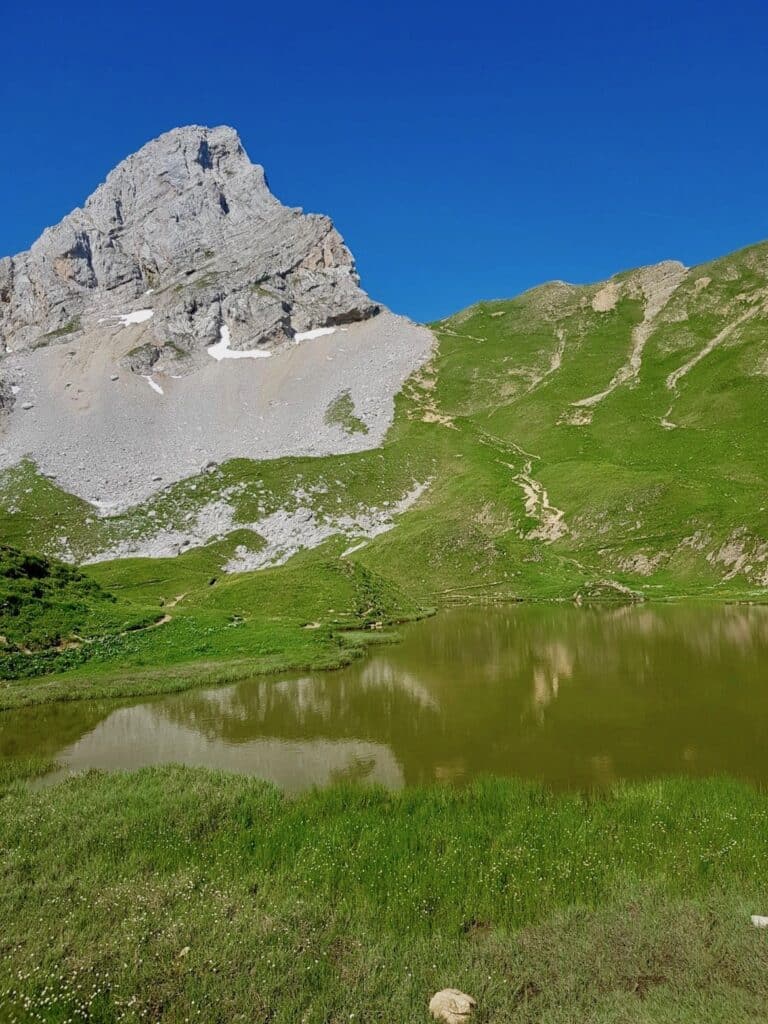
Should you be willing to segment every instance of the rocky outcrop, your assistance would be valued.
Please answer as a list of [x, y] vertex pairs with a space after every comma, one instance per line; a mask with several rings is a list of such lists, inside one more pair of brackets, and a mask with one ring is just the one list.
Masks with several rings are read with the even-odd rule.
[[155, 345], [173, 344], [175, 353], [197, 353], [218, 340], [222, 324], [228, 324], [232, 349], [267, 347], [291, 340], [297, 332], [362, 320], [379, 311], [361, 288], [352, 257], [329, 218], [284, 206], [270, 193], [262, 167], [251, 163], [235, 130], [227, 127], [209, 128], [190, 126], [162, 135], [119, 164], [82, 207], [45, 231], [28, 252], [0, 260], [0, 338], [8, 351], [59, 343], [76, 344], [78, 334], [133, 311], [152, 309], [151, 335]]
[[6, 380], [0, 378], [0, 414], [10, 411], [14, 403], [15, 397], [12, 387]]

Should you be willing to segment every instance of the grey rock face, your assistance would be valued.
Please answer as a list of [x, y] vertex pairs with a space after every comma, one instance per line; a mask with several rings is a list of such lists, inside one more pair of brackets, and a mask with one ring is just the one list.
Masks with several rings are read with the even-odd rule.
[[0, 377], [0, 414], [9, 410], [13, 407], [15, 397], [11, 385], [5, 380]]
[[145, 351], [133, 360], [143, 373], [160, 359], [185, 372], [195, 366], [194, 356], [218, 340], [221, 324], [229, 325], [232, 350], [272, 346], [291, 340], [296, 332], [363, 320], [379, 311], [361, 288], [351, 254], [328, 218], [284, 206], [270, 193], [262, 167], [251, 163], [234, 129], [191, 126], [165, 133], [119, 164], [85, 204], [44, 232], [28, 252], [0, 260], [0, 338], [7, 352], [63, 342], [76, 346], [78, 333], [139, 309], [152, 309], [151, 335], [155, 346], [173, 346], [166, 356]]

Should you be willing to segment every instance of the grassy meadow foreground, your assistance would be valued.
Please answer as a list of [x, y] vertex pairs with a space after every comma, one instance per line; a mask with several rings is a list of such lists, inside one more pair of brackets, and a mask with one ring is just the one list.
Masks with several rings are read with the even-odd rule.
[[289, 800], [268, 784], [236, 776], [170, 767], [129, 774], [93, 774], [30, 793], [17, 777], [47, 766], [20, 762], [0, 778], [0, 1021], [17, 1024], [80, 1022], [268, 1022], [422, 1021], [430, 994], [444, 986], [458, 986], [479, 999], [478, 1022], [741, 1022], [763, 1020], [768, 990], [768, 934], [751, 927], [750, 914], [765, 912], [768, 847], [768, 796], [752, 788], [727, 781], [671, 781], [617, 789], [604, 797], [556, 796], [524, 783], [489, 780], [462, 790], [434, 787], [398, 793], [341, 786]]

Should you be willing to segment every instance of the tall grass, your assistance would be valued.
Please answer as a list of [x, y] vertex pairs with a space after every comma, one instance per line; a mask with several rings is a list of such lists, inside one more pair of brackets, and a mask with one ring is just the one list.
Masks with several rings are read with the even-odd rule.
[[435, 989], [454, 984], [479, 998], [481, 1021], [759, 1021], [768, 995], [768, 942], [749, 923], [749, 913], [767, 912], [768, 797], [755, 789], [729, 781], [667, 781], [618, 789], [606, 796], [556, 795], [517, 781], [486, 780], [462, 791], [445, 788], [407, 790], [399, 794], [343, 786], [289, 800], [258, 781], [198, 770], [165, 768], [131, 774], [88, 775], [33, 794], [13, 786], [0, 801], [1, 1020], [340, 1022], [425, 1020], [425, 1002]]

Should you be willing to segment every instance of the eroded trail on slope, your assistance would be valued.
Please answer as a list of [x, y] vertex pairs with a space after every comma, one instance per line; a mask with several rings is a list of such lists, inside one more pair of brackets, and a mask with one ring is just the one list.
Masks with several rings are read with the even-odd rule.
[[526, 514], [531, 518], [537, 520], [539, 525], [527, 534], [527, 539], [540, 540], [550, 544], [569, 532], [564, 520], [564, 511], [552, 505], [547, 492], [542, 483], [532, 476], [532, 460], [525, 463], [523, 470], [517, 473], [514, 478], [523, 491]]
[[682, 366], [673, 372], [667, 377], [666, 388], [672, 391], [676, 390], [678, 382], [684, 377], [700, 362], [732, 334], [742, 324], [762, 311], [760, 305], [750, 308], [734, 321], [728, 325]]
[[513, 479], [522, 491], [526, 515], [537, 522], [537, 526], [526, 534], [528, 540], [540, 540], [546, 543], [552, 543], [568, 533], [569, 529], [565, 521], [565, 512], [552, 504], [547, 491], [543, 484], [533, 476], [533, 462], [540, 460], [540, 456], [530, 453], [513, 442], [504, 441], [485, 432], [480, 432], [480, 442], [485, 445], [523, 459], [522, 469], [513, 463], [500, 458], [498, 463], [513, 472]]
[[[688, 271], [681, 263], [671, 261], [640, 270], [637, 281], [644, 297], [644, 313], [642, 321], [633, 328], [631, 336], [631, 349], [627, 360], [614, 375], [606, 388], [600, 392], [571, 403], [572, 408], [578, 410], [574, 422], [584, 424], [591, 421], [591, 410], [621, 386], [632, 383], [639, 376], [645, 346], [655, 327], [657, 318], [687, 275]], [[607, 287], [593, 299], [593, 308], [604, 313], [613, 308], [618, 300], [619, 290], [615, 287], [604, 300], [599, 297], [608, 291]]]
[[697, 365], [725, 341], [743, 324], [765, 310], [764, 306], [757, 305], [750, 308], [716, 335], [678, 369], [669, 374], [666, 380], [666, 388], [673, 393], [671, 404], [660, 420], [661, 426], [667, 430], [677, 429], [678, 425], [670, 419], [675, 399], [678, 395], [677, 388], [678, 383]]

